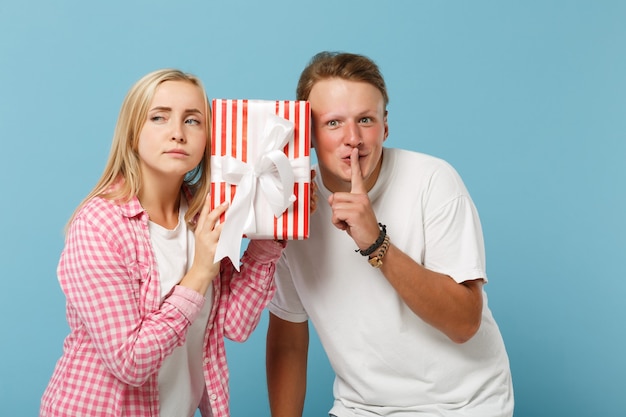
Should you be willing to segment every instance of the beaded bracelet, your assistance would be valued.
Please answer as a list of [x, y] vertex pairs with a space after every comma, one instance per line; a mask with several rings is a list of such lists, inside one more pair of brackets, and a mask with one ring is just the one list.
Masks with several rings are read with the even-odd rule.
[[377, 239], [371, 246], [364, 250], [360, 250], [358, 247], [355, 251], [355, 252], [359, 252], [362, 256], [367, 256], [371, 255], [374, 251], [380, 247], [384, 240], [386, 236], [386, 225], [384, 225], [380, 223], [378, 223], [378, 224], [380, 228], [380, 233]]

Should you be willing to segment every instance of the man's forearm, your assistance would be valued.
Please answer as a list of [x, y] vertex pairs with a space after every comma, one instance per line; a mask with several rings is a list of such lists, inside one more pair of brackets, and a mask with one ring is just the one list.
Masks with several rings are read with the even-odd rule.
[[268, 329], [266, 353], [267, 381], [270, 406], [272, 417], [302, 417], [306, 390], [307, 361], [308, 347], [308, 325], [304, 323], [289, 323], [270, 314], [270, 324]]

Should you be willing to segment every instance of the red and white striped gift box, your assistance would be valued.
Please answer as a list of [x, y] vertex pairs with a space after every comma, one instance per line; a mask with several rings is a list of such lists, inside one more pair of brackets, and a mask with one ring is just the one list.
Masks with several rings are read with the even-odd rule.
[[[236, 185], [226, 182], [220, 174], [221, 160], [226, 156], [231, 156], [247, 164], [254, 163], [258, 155], [259, 135], [263, 135], [262, 126], [263, 120], [275, 115], [292, 122], [294, 126], [293, 135], [282, 150], [291, 163], [297, 161], [298, 169], [294, 169], [294, 180], [293, 193], [296, 201], [277, 218], [268, 208], [266, 202], [256, 194], [254, 198], [254, 214], [256, 218], [256, 232], [243, 234], [248, 238], [291, 240], [307, 239], [309, 234], [310, 192], [310, 110], [309, 103], [305, 101], [287, 101], [214, 99], [212, 103], [213, 113], [211, 132], [211, 209], [225, 201], [232, 202], [238, 189]], [[228, 218], [227, 212], [223, 221]]]

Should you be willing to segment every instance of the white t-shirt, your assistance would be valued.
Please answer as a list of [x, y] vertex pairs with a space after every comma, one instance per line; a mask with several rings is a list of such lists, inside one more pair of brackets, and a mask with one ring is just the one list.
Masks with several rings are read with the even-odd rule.
[[[187, 337], [184, 344], [178, 347], [164, 360], [159, 372], [158, 382], [159, 386], [160, 415], [164, 417], [181, 416], [193, 416], [205, 391], [205, 381], [203, 373], [202, 352], [207, 325], [212, 303], [212, 286], [209, 286], [201, 313], [188, 329]], [[184, 219], [188, 207], [185, 199], [181, 197], [181, 203], [179, 211], [179, 222], [175, 229], [171, 230], [149, 221], [149, 228], [152, 244], [156, 257], [159, 273], [162, 299], [177, 285], [192, 265], [194, 256], [195, 242], [193, 231], [189, 229]]]
[[[492, 316], [485, 295], [481, 327], [475, 336], [465, 344], [455, 344], [441, 332], [424, 322], [409, 309], [379, 270], [371, 267], [365, 258], [355, 251], [354, 241], [347, 234], [332, 225], [330, 206], [325, 203], [331, 192], [323, 186], [319, 174], [315, 179], [320, 193], [317, 211], [311, 217], [311, 234], [308, 240], [289, 242], [278, 263], [276, 275], [277, 293], [269, 307], [272, 313], [283, 319], [295, 322], [311, 320], [319, 336], [336, 375], [334, 386], [335, 403], [330, 412], [338, 417], [377, 416], [401, 417], [415, 415], [497, 417], [512, 416], [513, 394], [507, 353], [497, 325]], [[482, 232], [477, 212], [462, 181], [454, 169], [445, 161], [423, 154], [385, 147], [380, 175], [369, 195], [377, 219], [384, 224], [393, 244], [427, 268], [450, 276], [458, 282], [480, 278], [487, 280]]]

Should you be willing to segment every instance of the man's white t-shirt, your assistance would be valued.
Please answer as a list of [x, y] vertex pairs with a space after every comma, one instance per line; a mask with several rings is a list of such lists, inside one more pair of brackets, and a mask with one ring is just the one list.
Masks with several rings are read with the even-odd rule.
[[[410, 310], [378, 269], [372, 268], [364, 257], [355, 252], [355, 244], [348, 234], [332, 226], [330, 206], [325, 203], [330, 193], [317, 175], [316, 180], [319, 192], [318, 207], [311, 219], [309, 240], [289, 242], [278, 263], [276, 275], [277, 293], [269, 307], [271, 312], [282, 319], [294, 322], [312, 321], [336, 375], [334, 386], [335, 403], [330, 412], [338, 417], [375, 416], [403, 417], [410, 415], [497, 417], [512, 416], [513, 392], [508, 358], [500, 332], [488, 306], [485, 293], [481, 326], [475, 337], [463, 344], [456, 344], [439, 331], [423, 321]], [[392, 243], [426, 268], [448, 275], [458, 282], [481, 278], [487, 281], [482, 231], [475, 207], [460, 177], [448, 163], [431, 156], [403, 150], [384, 148], [382, 168], [376, 184], [368, 194], [379, 222], [385, 224]]]

